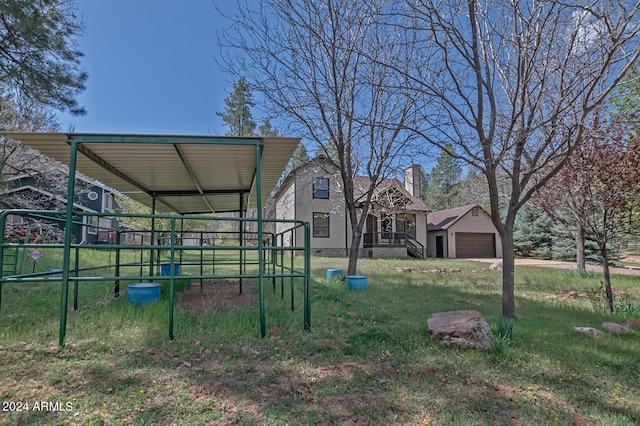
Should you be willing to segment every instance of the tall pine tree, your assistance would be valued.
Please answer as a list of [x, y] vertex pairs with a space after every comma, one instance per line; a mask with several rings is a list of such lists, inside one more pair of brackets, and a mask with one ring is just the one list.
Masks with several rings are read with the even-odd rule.
[[256, 124], [252, 116], [251, 108], [255, 106], [252, 93], [244, 77], [242, 77], [234, 84], [232, 93], [225, 99], [225, 108], [223, 112], [215, 112], [229, 128], [226, 135], [233, 136], [250, 136], [255, 135]]
[[[459, 185], [462, 179], [462, 168], [459, 160], [454, 158], [446, 152], [443, 149], [438, 157], [437, 162], [431, 171], [430, 176], [430, 184], [426, 194], [427, 198], [426, 202], [433, 211], [443, 210], [458, 207], [460, 204], [459, 189]], [[453, 151], [453, 147], [448, 148]]]
[[299, 167], [304, 164], [310, 160], [306, 146], [302, 143], [300, 143], [295, 150], [292, 156], [287, 165], [284, 175], [286, 175], [295, 169]]
[[84, 90], [88, 75], [81, 67], [80, 60], [84, 55], [76, 48], [76, 38], [83, 33], [84, 28], [81, 18], [76, 11], [75, 0], [1, 0], [0, 5], [0, 89], [18, 98], [25, 98], [34, 103], [79, 115], [87, 113], [75, 98]]

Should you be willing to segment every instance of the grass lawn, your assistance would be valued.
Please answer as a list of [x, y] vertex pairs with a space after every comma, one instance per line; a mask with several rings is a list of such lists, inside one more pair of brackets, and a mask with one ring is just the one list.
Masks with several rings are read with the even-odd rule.
[[[346, 268], [346, 259], [312, 258], [312, 333], [303, 332], [301, 282], [296, 286], [296, 311], [291, 313], [287, 282], [284, 301], [269, 283], [265, 291], [268, 338], [260, 339], [258, 309], [225, 307], [212, 312], [196, 314], [176, 307], [174, 341], [167, 340], [167, 300], [135, 308], [123, 297], [112, 301], [109, 295], [113, 283], [82, 283], [80, 289], [81, 310], [69, 313], [66, 346], [57, 346], [59, 283], [4, 284], [0, 317], [0, 392], [3, 403], [0, 424], [106, 424], [191, 424], [300, 425], [314, 424], [401, 425], [629, 425], [640, 424], [640, 332], [623, 336], [609, 334], [593, 339], [573, 331], [573, 326], [599, 327], [605, 321], [622, 322], [630, 317], [640, 318], [640, 277], [612, 277], [622, 313], [606, 314], [593, 295], [600, 286], [600, 277], [532, 267], [518, 267], [516, 278], [516, 315], [511, 342], [499, 351], [451, 350], [429, 339], [426, 322], [431, 313], [462, 309], [479, 310], [492, 325], [501, 319], [501, 274], [481, 269], [483, 264], [428, 260], [360, 260], [359, 273], [368, 275], [369, 289], [351, 293], [340, 282], [326, 282], [326, 268]], [[439, 268], [454, 268], [455, 272], [419, 272]], [[396, 266], [412, 268], [412, 273], [396, 273]]]

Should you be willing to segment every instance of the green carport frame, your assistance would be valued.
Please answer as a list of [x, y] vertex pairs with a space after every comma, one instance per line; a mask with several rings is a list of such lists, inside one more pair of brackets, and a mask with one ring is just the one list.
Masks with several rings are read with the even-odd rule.
[[[171, 218], [170, 264], [172, 272], [175, 262], [176, 240], [176, 221], [185, 215], [198, 216], [223, 212], [239, 212], [240, 224], [245, 219], [247, 209], [255, 209], [257, 229], [257, 274], [261, 336], [266, 336], [266, 319], [264, 301], [264, 283], [266, 275], [265, 252], [280, 249], [272, 243], [265, 246], [264, 223], [262, 208], [266, 199], [274, 188], [299, 142], [298, 138], [233, 137], [166, 135], [136, 135], [57, 133], [9, 133], [10, 137], [68, 165], [69, 173], [67, 188], [68, 199], [74, 199], [76, 172], [80, 172], [152, 208], [151, 220], [153, 236], [156, 218]], [[65, 224], [61, 286], [59, 343], [63, 346], [66, 334], [69, 282], [82, 280], [76, 275], [71, 275], [72, 246], [80, 247], [72, 242], [72, 231], [74, 212], [74, 204], [68, 201], [64, 218]], [[304, 329], [310, 331], [310, 274], [309, 223], [290, 221], [292, 227], [305, 227], [305, 247], [290, 247], [291, 253], [303, 251], [305, 256], [303, 270], [283, 269], [280, 275], [276, 273], [275, 263], [267, 278], [297, 277], [304, 278]], [[173, 338], [174, 278], [171, 272], [169, 296], [169, 339]], [[244, 250], [240, 249], [239, 279], [242, 290]], [[20, 280], [15, 277], [6, 278], [0, 268], [0, 302], [3, 282]], [[0, 214], [0, 226], [4, 234], [5, 217], [12, 211], [5, 211]], [[4, 255], [5, 243], [0, 243], [0, 260]], [[153, 256], [150, 261], [149, 276], [153, 276]], [[241, 245], [245, 226], [241, 225]], [[132, 277], [116, 277], [124, 280]]]

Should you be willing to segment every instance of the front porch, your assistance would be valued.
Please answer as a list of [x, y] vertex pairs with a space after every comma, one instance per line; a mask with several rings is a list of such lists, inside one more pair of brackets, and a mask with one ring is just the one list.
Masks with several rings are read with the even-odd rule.
[[415, 235], [407, 232], [368, 232], [363, 234], [363, 247], [365, 252], [365, 256], [370, 257], [404, 257], [409, 256], [421, 259], [425, 257], [425, 246], [415, 239]]

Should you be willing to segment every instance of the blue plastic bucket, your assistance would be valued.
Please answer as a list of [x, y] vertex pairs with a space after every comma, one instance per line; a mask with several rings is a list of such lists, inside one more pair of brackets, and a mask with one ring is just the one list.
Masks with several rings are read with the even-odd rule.
[[327, 269], [326, 277], [327, 281], [329, 281], [334, 277], [341, 279], [345, 276], [342, 269]]
[[[171, 265], [169, 264], [162, 264], [161, 267], [161, 276], [170, 276], [171, 269]], [[181, 272], [181, 265], [179, 264], [174, 264], [174, 271], [173, 275], [175, 276], [179, 276]]]
[[160, 283], [152, 282], [142, 282], [144, 283], [129, 284], [128, 286], [127, 297], [129, 301], [133, 303], [137, 306], [147, 303], [153, 302], [159, 300], [160, 296]]
[[349, 291], [362, 291], [368, 288], [368, 283], [367, 276], [359, 275], [351, 275], [347, 277], [347, 285]]

